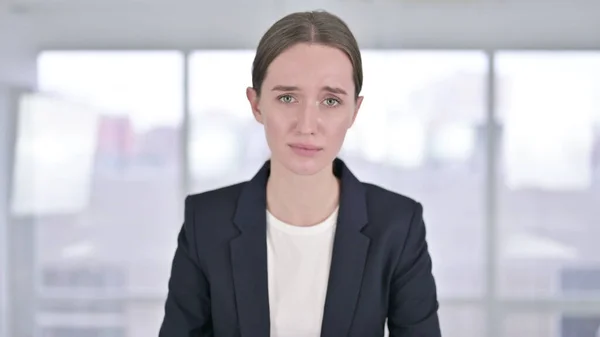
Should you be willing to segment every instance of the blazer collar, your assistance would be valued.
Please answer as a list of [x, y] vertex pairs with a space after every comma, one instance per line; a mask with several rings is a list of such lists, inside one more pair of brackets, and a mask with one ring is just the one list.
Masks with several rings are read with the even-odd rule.
[[[239, 197], [233, 221], [242, 232], [230, 242], [232, 270], [239, 325], [241, 337], [270, 337], [270, 318], [268, 288], [268, 271], [266, 233], [266, 185], [270, 171], [270, 163], [268, 160], [255, 176], [244, 186]], [[370, 241], [368, 237], [362, 234], [361, 230], [367, 223], [367, 205], [365, 188], [348, 169], [342, 160], [335, 159], [333, 167], [334, 174], [341, 180], [340, 204], [334, 242], [322, 324], [321, 337], [348, 336], [359, 296]]]

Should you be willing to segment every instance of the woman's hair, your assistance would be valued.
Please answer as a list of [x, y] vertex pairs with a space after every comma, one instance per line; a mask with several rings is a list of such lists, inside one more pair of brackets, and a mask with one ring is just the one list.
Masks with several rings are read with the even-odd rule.
[[299, 43], [314, 43], [336, 48], [344, 52], [349, 58], [352, 64], [355, 89], [355, 96], [358, 97], [362, 87], [363, 78], [361, 54], [356, 39], [345, 22], [338, 17], [325, 11], [294, 12], [282, 18], [271, 26], [261, 39], [259, 43], [253, 64], [252, 75], [252, 85], [259, 97], [261, 93], [261, 88], [269, 66], [277, 56], [287, 49]]

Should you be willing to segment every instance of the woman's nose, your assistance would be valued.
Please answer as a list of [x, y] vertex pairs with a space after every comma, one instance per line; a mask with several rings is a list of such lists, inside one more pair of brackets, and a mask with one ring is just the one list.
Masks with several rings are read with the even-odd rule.
[[299, 109], [297, 120], [297, 131], [302, 134], [313, 134], [317, 131], [318, 119], [318, 106], [317, 102], [312, 104], [306, 104], [303, 108]]

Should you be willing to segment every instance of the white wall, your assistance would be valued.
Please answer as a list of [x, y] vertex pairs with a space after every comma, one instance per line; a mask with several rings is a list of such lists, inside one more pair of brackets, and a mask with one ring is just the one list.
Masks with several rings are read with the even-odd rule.
[[9, 90], [10, 86], [27, 87], [34, 83], [35, 75], [35, 50], [31, 44], [30, 33], [27, 21], [15, 18], [0, 9], [0, 337], [8, 336], [7, 304], [8, 306], [7, 275], [8, 263], [7, 248], [8, 212], [7, 207], [10, 188], [9, 171], [11, 166], [10, 159], [10, 146], [12, 142], [9, 138], [11, 133], [9, 129], [13, 123], [13, 117], [9, 112], [10, 103]]
[[0, 7], [0, 83], [9, 83], [24, 86], [32, 84], [35, 78], [35, 50], [36, 50], [32, 20], [26, 17], [21, 17], [8, 13]]
[[[200, 1], [170, 0], [171, 5], [165, 6], [166, 0], [135, 1], [119, 0], [101, 0], [77, 1], [73, 0], [47, 1], [9, 11], [0, 1], [0, 82], [7, 80], [30, 84], [35, 76], [35, 58], [37, 51], [45, 49], [75, 49], [188, 48], [254, 48], [263, 32], [274, 20], [291, 11], [324, 8], [340, 15], [350, 24], [363, 48], [522, 48], [555, 49], [567, 48], [584, 49], [600, 48], [600, 3], [596, 1], [555, 0], [538, 4], [515, 2], [493, 4], [442, 6], [409, 6], [387, 1], [377, 4], [347, 0], [260, 0], [246, 1], [240, 0]], [[33, 0], [9, 0], [26, 3]]]
[[5, 88], [0, 84], [0, 337], [7, 336], [7, 323], [6, 319], [7, 307], [7, 276], [5, 270], [7, 270], [7, 225], [8, 221], [7, 216], [8, 174], [7, 173], [8, 166], [7, 162], [8, 152], [8, 140], [4, 131], [7, 127], [8, 114], [4, 111], [7, 104], [7, 97]]
[[[166, 1], [152, 0], [139, 1], [137, 6], [126, 0], [104, 0], [105, 5], [69, 5], [68, 2], [83, 2], [72, 0], [60, 0], [43, 6], [36, 5], [19, 15], [14, 15], [14, 21], [21, 24], [21, 29], [31, 28], [23, 41], [35, 48], [164, 48], [227, 48], [254, 48], [262, 32], [276, 19], [289, 11], [324, 8], [343, 16], [353, 29], [362, 47], [455, 48], [587, 48], [600, 47], [600, 4], [596, 1], [569, 1], [565, 0], [543, 1], [538, 4], [516, 3], [422, 7], [402, 5], [390, 1], [375, 4], [344, 0], [311, 1], [320, 5], [307, 5], [307, 1], [287, 0], [257, 0], [251, 1], [225, 0], [197, 1], [195, 5], [179, 0], [172, 0], [173, 5], [147, 5]], [[84, 3], [100, 2], [91, 0]], [[112, 6], [117, 1], [120, 5]]]

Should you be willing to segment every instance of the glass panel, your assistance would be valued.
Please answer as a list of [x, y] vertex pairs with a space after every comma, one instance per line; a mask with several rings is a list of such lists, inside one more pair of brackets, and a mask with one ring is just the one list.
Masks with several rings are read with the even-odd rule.
[[[355, 125], [349, 134], [341, 154], [359, 177], [415, 198], [424, 203], [435, 270], [441, 297], [481, 295], [483, 287], [484, 242], [483, 223], [484, 216], [485, 92], [488, 59], [481, 52], [400, 52], [364, 51], [364, 103]], [[201, 51], [193, 54], [190, 61], [190, 102], [192, 118], [190, 155], [193, 179], [193, 191], [203, 191], [250, 178], [269, 155], [262, 128], [254, 119], [245, 96], [245, 89], [251, 85], [251, 68], [254, 51]]]
[[11, 198], [11, 212], [17, 216], [58, 214], [80, 212], [89, 205], [90, 183], [95, 152], [98, 142], [97, 134], [100, 111], [50, 95], [32, 93], [20, 95], [18, 106], [18, 138], [16, 143], [14, 169]]
[[485, 113], [487, 58], [481, 52], [427, 52], [365, 51], [363, 57], [365, 78], [363, 94], [365, 98], [355, 125], [350, 131], [343, 150], [343, 156], [356, 174], [365, 181], [373, 182], [422, 202], [428, 230], [428, 239], [434, 262], [434, 269], [441, 297], [476, 296], [482, 294], [484, 285], [484, 182], [486, 145], [485, 140]]
[[600, 314], [574, 314], [554, 312], [546, 312], [542, 313], [522, 313], [509, 315], [504, 321], [502, 337], [520, 337], [524, 336], [531, 337], [595, 337], [600, 336]]
[[600, 249], [597, 240], [600, 235], [600, 213], [600, 124], [600, 53], [579, 52], [515, 52], [499, 54], [497, 58], [500, 147], [500, 165], [499, 202], [500, 230], [499, 281], [501, 293], [506, 296], [531, 297], [566, 296], [584, 296], [600, 292]]
[[251, 85], [251, 71], [254, 51], [205, 51], [193, 53], [190, 58], [189, 70], [190, 104], [191, 126], [189, 152], [192, 191], [200, 192], [235, 183], [251, 178], [270, 155], [266, 143], [261, 125], [255, 121], [245, 94], [246, 88]]
[[[439, 317], [441, 330], [443, 337], [480, 337], [485, 336], [485, 324], [486, 324], [484, 307], [478, 306], [459, 306], [445, 305], [441, 304], [439, 310]], [[385, 337], [389, 337], [389, 332], [386, 325], [385, 333]]]
[[[176, 236], [183, 219], [183, 196], [180, 183], [180, 132], [183, 113], [183, 56], [177, 52], [46, 52], [39, 57], [38, 82], [40, 90], [55, 93], [72, 101], [80, 102], [101, 112], [95, 132], [96, 144], [92, 154], [94, 158], [88, 200], [84, 208], [30, 214], [34, 220], [35, 260], [38, 300], [36, 320], [40, 336], [128, 336], [146, 323], [129, 318], [130, 298], [163, 299], [166, 294], [170, 265], [176, 244]], [[46, 126], [58, 134], [73, 126], [64, 122]], [[42, 155], [47, 149], [48, 143], [39, 143], [36, 153]], [[162, 308], [150, 306], [156, 317], [162, 314]], [[62, 191], [52, 190], [57, 195]]]
[[141, 301], [128, 304], [127, 315], [129, 323], [129, 328], [127, 332], [127, 337], [139, 337], [158, 336], [158, 332], [162, 323], [164, 312], [164, 302], [148, 301]]
[[481, 306], [468, 306], [464, 307], [452, 306], [446, 306], [441, 303], [439, 314], [442, 333], [443, 337], [478, 337], [485, 336], [486, 321], [484, 308]]

